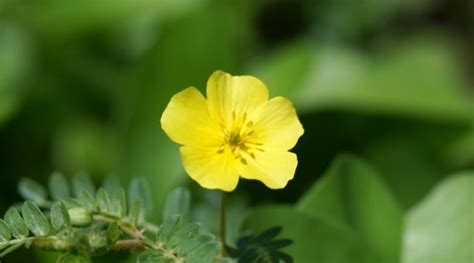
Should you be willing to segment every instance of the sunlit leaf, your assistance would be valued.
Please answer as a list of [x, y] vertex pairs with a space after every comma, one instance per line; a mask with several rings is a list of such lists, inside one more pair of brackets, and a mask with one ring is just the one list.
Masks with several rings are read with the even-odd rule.
[[402, 262], [407, 263], [432, 262], [445, 262], [468, 263], [473, 262], [474, 258], [474, 214], [473, 210], [474, 190], [474, 172], [464, 172], [456, 175], [444, 181], [438, 186], [419, 204], [410, 211], [406, 218], [406, 227], [403, 248], [403, 258]]

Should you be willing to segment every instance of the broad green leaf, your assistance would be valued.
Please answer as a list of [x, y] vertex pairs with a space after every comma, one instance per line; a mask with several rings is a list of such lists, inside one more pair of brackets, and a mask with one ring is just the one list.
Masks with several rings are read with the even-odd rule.
[[4, 220], [0, 219], [0, 242], [8, 241], [11, 239], [12, 235], [10, 228], [6, 223]]
[[[427, 36], [421, 39], [409, 39], [392, 46], [396, 47], [383, 50], [371, 57], [347, 48], [323, 46], [316, 47], [298, 42], [294, 47], [285, 48], [255, 66], [251, 70], [273, 89], [287, 92], [278, 94], [290, 97], [302, 112], [320, 112], [333, 110], [419, 119], [449, 123], [455, 122], [466, 124], [471, 118], [473, 106], [466, 92], [467, 87], [450, 44], [442, 38], [434, 36]], [[311, 58], [310, 62], [305, 59], [290, 59], [291, 54], [297, 57], [302, 53]], [[290, 89], [282, 85], [289, 85], [284, 79], [295, 79], [295, 85]], [[425, 94], [430, 94], [430, 100], [423, 100]], [[279, 72], [289, 72], [293, 76], [288, 76]], [[283, 62], [272, 64], [282, 58]], [[307, 50], [300, 52], [299, 48]]]
[[54, 200], [59, 201], [64, 200], [71, 196], [70, 187], [68, 180], [61, 173], [55, 172], [50, 176], [49, 181], [49, 189], [51, 196]]
[[86, 173], [82, 172], [74, 176], [72, 182], [74, 195], [79, 198], [82, 191], [83, 191], [87, 192], [92, 195], [95, 195], [95, 188], [94, 184], [91, 179]]
[[297, 209], [285, 206], [268, 206], [258, 208], [248, 215], [244, 224], [244, 228], [256, 232], [260, 232], [274, 226], [281, 226], [283, 229], [281, 236], [293, 240], [294, 244], [283, 250], [294, 258], [295, 262], [304, 263], [314, 263], [315, 259], [319, 262], [344, 263], [381, 263], [380, 258], [376, 255], [365, 241], [354, 231], [336, 222], [327, 221], [327, 218], [320, 218]]
[[190, 209], [191, 201], [191, 195], [188, 189], [180, 187], [174, 190], [169, 194], [165, 203], [163, 214], [163, 218], [164, 220], [169, 217], [178, 214], [188, 218]]
[[144, 178], [138, 177], [134, 177], [131, 181], [129, 185], [128, 192], [129, 205], [131, 206], [133, 204], [138, 201], [142, 203], [143, 208], [146, 215], [151, 215], [153, 209], [152, 202], [152, 194], [149, 185]]
[[445, 180], [438, 186], [420, 203], [410, 211], [406, 217], [406, 227], [404, 239], [402, 263], [426, 263], [445, 262], [468, 263], [474, 262], [474, 172], [465, 172], [453, 176]]
[[329, 222], [337, 222], [351, 228], [362, 237], [379, 256], [382, 262], [398, 262], [400, 253], [403, 226], [402, 211], [399, 205], [377, 173], [364, 161], [352, 156], [341, 156], [335, 160], [322, 179], [317, 182], [299, 202], [297, 208], [301, 211], [314, 216], [324, 218]]
[[22, 210], [22, 214], [25, 223], [29, 230], [36, 236], [45, 236], [49, 234], [50, 230], [50, 225], [48, 220], [44, 214], [41, 211], [36, 204], [30, 201], [26, 201], [23, 205]]
[[18, 186], [19, 193], [27, 200], [31, 200], [39, 204], [45, 204], [47, 201], [47, 193], [46, 189], [42, 185], [35, 181], [31, 179], [27, 178], [22, 178], [19, 183]]
[[51, 225], [57, 230], [61, 228], [70, 224], [70, 220], [67, 208], [63, 202], [57, 202], [52, 206], [50, 214]]
[[28, 228], [23, 219], [16, 208], [12, 207], [12, 208], [8, 209], [4, 217], [5, 222], [8, 224], [12, 233], [15, 238], [23, 238], [27, 237], [29, 232]]

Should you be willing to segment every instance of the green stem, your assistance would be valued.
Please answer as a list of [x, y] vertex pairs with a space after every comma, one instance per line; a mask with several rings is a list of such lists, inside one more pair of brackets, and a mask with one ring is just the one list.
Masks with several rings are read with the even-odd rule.
[[228, 255], [226, 248], [226, 209], [227, 197], [227, 193], [223, 191], [221, 193], [221, 197], [220, 216], [220, 237], [222, 244], [222, 249], [221, 253], [224, 257]]

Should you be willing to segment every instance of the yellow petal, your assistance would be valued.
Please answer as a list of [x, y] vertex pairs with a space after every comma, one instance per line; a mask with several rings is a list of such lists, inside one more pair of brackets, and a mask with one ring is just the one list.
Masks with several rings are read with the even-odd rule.
[[296, 154], [286, 151], [268, 148], [264, 148], [264, 152], [257, 152], [253, 154], [255, 158], [251, 157], [245, 158], [245, 161], [240, 163], [237, 167], [241, 176], [244, 178], [249, 179], [258, 180], [262, 182], [268, 187], [272, 189], [279, 189], [284, 188], [287, 184], [294, 176], [298, 161]]
[[190, 87], [173, 96], [165, 110], [161, 118], [161, 124], [163, 129], [170, 138], [175, 142], [179, 144], [192, 146], [215, 145], [219, 144], [218, 138], [219, 128], [216, 124], [212, 122], [209, 114], [206, 100], [202, 94], [194, 87]]
[[268, 88], [261, 81], [254, 77], [250, 76], [232, 76], [229, 74], [222, 71], [215, 71], [210, 77], [207, 84], [207, 95], [210, 113], [218, 120], [224, 124], [229, 125], [231, 124], [233, 118], [242, 116], [245, 113], [249, 115], [256, 111], [268, 101]]
[[297, 116], [296, 111], [291, 101], [283, 97], [275, 97], [268, 102], [262, 110], [255, 122], [255, 140], [267, 147], [271, 147], [284, 150], [288, 150], [294, 147], [299, 139], [303, 134], [304, 130]]
[[233, 191], [237, 186], [239, 177], [235, 165], [235, 161], [232, 154], [228, 151], [220, 154], [217, 153], [218, 149], [216, 148], [197, 148], [186, 146], [180, 148], [182, 158], [184, 167], [189, 176], [203, 187], [209, 189], [219, 189], [225, 191]]

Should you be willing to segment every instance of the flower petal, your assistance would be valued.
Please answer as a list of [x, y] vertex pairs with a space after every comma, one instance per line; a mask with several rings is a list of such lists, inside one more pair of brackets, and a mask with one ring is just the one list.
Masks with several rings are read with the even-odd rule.
[[237, 186], [239, 177], [238, 172], [235, 167], [235, 161], [232, 155], [229, 151], [219, 154], [217, 153], [218, 149], [216, 148], [197, 148], [186, 146], [180, 148], [182, 158], [184, 167], [189, 176], [203, 187], [209, 189], [219, 189], [225, 191], [233, 191]]
[[268, 88], [261, 81], [254, 77], [250, 76], [233, 76], [222, 71], [215, 71], [210, 77], [207, 83], [207, 95], [210, 113], [219, 121], [225, 124], [230, 125], [235, 115], [251, 114], [264, 105], [268, 100]]
[[219, 128], [217, 123], [212, 122], [209, 114], [206, 100], [202, 94], [194, 87], [190, 87], [173, 96], [165, 110], [161, 118], [161, 124], [163, 129], [170, 138], [178, 144], [194, 146], [215, 145], [219, 144]]
[[254, 153], [254, 157], [245, 158], [245, 162], [240, 163], [237, 167], [242, 178], [258, 180], [264, 183], [268, 187], [272, 189], [279, 189], [284, 188], [287, 184], [294, 176], [298, 161], [297, 162], [297, 157], [294, 153], [277, 149], [265, 148], [263, 152]]
[[261, 111], [255, 122], [255, 140], [267, 147], [267, 146], [284, 150], [288, 150], [294, 147], [299, 139], [303, 134], [304, 130], [297, 116], [296, 111], [291, 101], [283, 97], [275, 97], [270, 100]]

